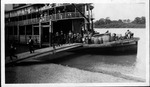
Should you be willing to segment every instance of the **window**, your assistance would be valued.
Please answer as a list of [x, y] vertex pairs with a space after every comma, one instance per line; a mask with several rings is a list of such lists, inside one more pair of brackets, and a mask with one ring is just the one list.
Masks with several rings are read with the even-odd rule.
[[26, 15], [23, 15], [23, 20], [26, 20]]
[[32, 16], [32, 18], [36, 18], [36, 13], [33, 13]]
[[19, 26], [19, 34], [21, 35], [25, 35], [25, 26]]
[[11, 16], [10, 21], [11, 22], [13, 22], [13, 18]]
[[49, 15], [55, 14], [54, 13], [54, 9], [50, 9], [49, 11]]
[[23, 20], [22, 19], [22, 16], [19, 16], [19, 21]]
[[17, 35], [17, 26], [14, 26], [14, 35]]
[[12, 22], [17, 21], [17, 17], [12, 17], [11, 20]]
[[32, 25], [28, 25], [26, 28], [26, 35], [32, 35]]
[[40, 13], [37, 13], [37, 18], [41, 17], [40, 16]]
[[12, 27], [8, 27], [8, 35], [13, 35], [13, 27], [11, 26]]
[[39, 35], [39, 27], [34, 27], [34, 35]]
[[27, 18], [30, 19], [31, 19], [31, 14], [27, 15]]

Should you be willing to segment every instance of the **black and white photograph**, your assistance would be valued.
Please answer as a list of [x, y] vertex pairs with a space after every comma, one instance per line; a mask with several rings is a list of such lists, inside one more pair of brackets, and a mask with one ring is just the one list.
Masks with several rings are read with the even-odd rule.
[[31, 87], [35, 86], [40, 87], [52, 87], [61, 86], [65, 87], [84, 86], [130, 86], [149, 86], [149, 26], [149, 0], [86, 0], [77, 1], [71, 0], [36, 0], [2, 0], [1, 7], [1, 79], [2, 87], [14, 87], [27, 86]]

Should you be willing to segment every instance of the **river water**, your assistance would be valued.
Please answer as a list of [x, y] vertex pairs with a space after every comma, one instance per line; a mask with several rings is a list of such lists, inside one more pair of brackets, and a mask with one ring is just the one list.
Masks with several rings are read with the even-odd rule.
[[[117, 55], [100, 55], [102, 54], [97, 55], [89, 54], [79, 55], [75, 57], [71, 56], [69, 60], [69, 58], [65, 61], [61, 61], [60, 63], [64, 65], [68, 65], [69, 66], [78, 68], [91, 71], [100, 72], [104, 71], [104, 73], [107, 72], [119, 72], [119, 73], [143, 79], [146, 79], [146, 39], [146, 29], [142, 28], [137, 29], [131, 28], [133, 29], [129, 29], [132, 33], [133, 32], [135, 37], [139, 37], [140, 39], [138, 43], [138, 49], [137, 54], [133, 54]], [[105, 33], [108, 30], [112, 33], [120, 34], [124, 35], [127, 30], [127, 29], [120, 29], [122, 28], [116, 29], [112, 29], [112, 28], [110, 29], [94, 29], [97, 31], [101, 33]]]
[[[145, 78], [146, 72], [146, 29], [142, 28], [137, 29], [131, 28], [127, 28], [132, 32], [133, 32], [135, 37], [139, 37], [140, 39], [138, 43], [138, 49], [137, 54], [133, 55], [127, 55], [129, 56], [125, 55], [119, 56], [121, 58], [127, 58], [127, 60], [124, 60], [132, 63], [133, 64], [125, 66], [120, 68], [120, 70], [126, 71], [124, 72], [126, 73], [138, 76], [142, 78]], [[108, 29], [111, 33], [116, 33], [124, 35], [127, 30], [128, 29], [124, 29], [118, 28], [120, 29]], [[95, 29], [96, 31], [104, 33], [106, 30], [106, 29]], [[130, 58], [132, 59], [136, 59], [135, 60], [131, 62], [130, 59]], [[120, 66], [119, 64], [118, 67]]]

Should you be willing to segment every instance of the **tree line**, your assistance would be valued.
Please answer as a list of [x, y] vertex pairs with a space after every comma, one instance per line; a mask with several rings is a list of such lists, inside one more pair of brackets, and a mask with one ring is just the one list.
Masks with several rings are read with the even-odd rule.
[[142, 17], [136, 17], [132, 22], [130, 19], [126, 19], [122, 20], [123, 19], [115, 20], [111, 20], [109, 17], [103, 18], [100, 19], [95, 21], [94, 23], [94, 27], [97, 28], [145, 28], [146, 19], [143, 15]]

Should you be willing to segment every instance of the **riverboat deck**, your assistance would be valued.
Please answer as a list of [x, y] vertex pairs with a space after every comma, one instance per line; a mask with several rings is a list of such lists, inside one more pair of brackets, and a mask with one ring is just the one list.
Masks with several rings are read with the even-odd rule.
[[134, 38], [126, 39], [114, 41], [102, 43], [103, 44], [85, 44], [82, 46], [87, 47], [97, 47], [95, 48], [99, 47], [103, 48], [104, 47], [108, 47], [121, 46], [130, 45], [139, 43], [138, 42], [139, 38], [135, 37]]
[[135, 38], [120, 40], [114, 41], [102, 43], [103, 44], [83, 44], [83, 48], [85, 52], [86, 51], [88, 53], [92, 53], [96, 54], [94, 53], [107, 54], [122, 54], [120, 53], [125, 54], [130, 54], [135, 53], [133, 54], [137, 53], [138, 49], [137, 48], [139, 38], [133, 37]]

